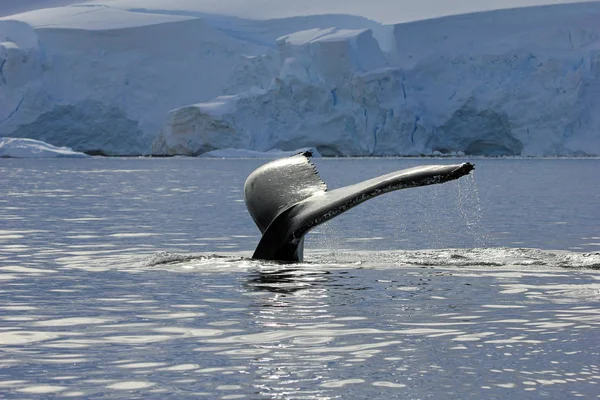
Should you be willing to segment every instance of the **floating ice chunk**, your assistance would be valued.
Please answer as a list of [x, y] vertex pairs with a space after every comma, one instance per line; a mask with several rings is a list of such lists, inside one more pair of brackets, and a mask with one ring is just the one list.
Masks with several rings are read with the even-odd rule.
[[83, 158], [90, 157], [86, 154], [74, 151], [67, 147], [57, 147], [41, 141], [30, 139], [18, 138], [0, 137], [0, 158]]

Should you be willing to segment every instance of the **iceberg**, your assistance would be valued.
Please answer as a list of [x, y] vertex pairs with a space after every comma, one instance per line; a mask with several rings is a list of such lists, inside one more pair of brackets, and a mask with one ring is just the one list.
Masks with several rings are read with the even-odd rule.
[[86, 158], [91, 156], [84, 153], [77, 152], [67, 147], [59, 147], [43, 142], [31, 139], [14, 138], [6, 137], [0, 137], [0, 158]]
[[[267, 0], [260, 8], [241, 0], [216, 1], [165, 0], [103, 0], [47, 9], [40, 9], [0, 18], [0, 135], [36, 139], [96, 155], [200, 155], [211, 151], [234, 148], [262, 152], [313, 147], [325, 156], [362, 156], [440, 154], [551, 156], [600, 156], [600, 105], [596, 95], [600, 86], [600, 3], [594, 2], [499, 10], [490, 9], [512, 6], [505, 2], [487, 2], [474, 8], [465, 0], [452, 9], [445, 5], [433, 8], [408, 2], [341, 0], [294, 2]], [[519, 5], [541, 5], [549, 2], [530, 0]]]

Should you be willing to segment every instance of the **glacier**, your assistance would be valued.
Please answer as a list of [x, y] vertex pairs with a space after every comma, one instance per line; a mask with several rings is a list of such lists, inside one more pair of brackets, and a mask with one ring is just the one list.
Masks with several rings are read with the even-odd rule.
[[378, 156], [438, 154], [553, 156], [600, 156], [600, 105], [596, 94], [600, 88], [600, 3], [593, 2], [498, 10], [407, 21], [399, 9], [406, 9], [406, 3], [395, 7], [378, 0], [379, 7], [351, 1], [348, 14], [325, 14], [338, 12], [338, 2], [332, 0], [294, 11], [275, 6], [262, 15], [238, 2], [112, 0], [39, 10], [0, 18], [0, 135], [35, 139], [93, 154], [120, 155], [145, 154], [194, 156], [229, 149], [263, 152], [313, 147], [323, 156]]

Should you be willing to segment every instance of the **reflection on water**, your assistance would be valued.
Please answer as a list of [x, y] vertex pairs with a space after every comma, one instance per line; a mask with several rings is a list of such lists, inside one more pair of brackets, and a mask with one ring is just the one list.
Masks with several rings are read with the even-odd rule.
[[[249, 342], [259, 341], [252, 345], [259, 347], [260, 356], [249, 361], [257, 373], [254, 384], [265, 397], [280, 398], [290, 394], [290, 389], [294, 388], [294, 396], [317, 397], [322, 393], [318, 387], [319, 381], [328, 375], [328, 367], [323, 363], [329, 360], [307, 353], [306, 349], [325, 346], [333, 340], [325, 327], [333, 317], [329, 308], [327, 288], [323, 285], [328, 281], [328, 272], [302, 268], [260, 268], [244, 279], [244, 286], [252, 300], [249, 313], [261, 333], [248, 335], [242, 338], [241, 344], [245, 349]], [[298, 349], [304, 349], [303, 354], [298, 353]]]
[[210, 268], [211, 258], [148, 266], [142, 263], [114, 265], [101, 272], [66, 266], [54, 273], [20, 270], [0, 274], [13, 276], [1, 288], [0, 385], [6, 398], [21, 398], [26, 394], [119, 398], [126, 397], [160, 398], [176, 393], [178, 398], [331, 398], [344, 397], [451, 398], [512, 397], [596, 397], [600, 374], [598, 334], [600, 322], [600, 279], [595, 269], [570, 270], [536, 266], [529, 270], [506, 266], [421, 267], [395, 264], [389, 260], [406, 255], [355, 253], [346, 257], [372, 261], [360, 263], [277, 265], [238, 259], [227, 260], [219, 272]]
[[[221, 398], [225, 399], [346, 398], [598, 398], [600, 378], [600, 274], [600, 254], [594, 244], [600, 240], [594, 206], [579, 198], [576, 205], [562, 204], [564, 193], [550, 190], [545, 198], [529, 198], [505, 183], [534, 175], [528, 188], [537, 194], [548, 178], [526, 168], [529, 160], [480, 160], [476, 179], [375, 199], [372, 207], [359, 208], [315, 232], [308, 247], [306, 264], [284, 265], [248, 260], [258, 236], [241, 200], [243, 179], [260, 161], [140, 160], [34, 161], [0, 163], [0, 397], [10, 399], [35, 398]], [[384, 172], [404, 160], [323, 160], [325, 180], [338, 183]], [[579, 247], [586, 252], [546, 251], [518, 247], [562, 248]], [[559, 178], [564, 164], [544, 163], [544, 168]], [[588, 184], [587, 200], [597, 199], [596, 181]], [[588, 164], [571, 160], [582, 177]], [[495, 171], [497, 180], [486, 180], [486, 166]], [[491, 244], [513, 246], [505, 248], [487, 247]]]

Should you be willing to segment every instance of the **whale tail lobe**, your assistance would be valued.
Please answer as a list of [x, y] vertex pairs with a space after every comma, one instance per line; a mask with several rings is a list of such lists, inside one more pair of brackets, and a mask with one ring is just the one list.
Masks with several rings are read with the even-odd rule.
[[397, 171], [355, 184], [329, 191], [309, 159], [311, 153], [308, 152], [273, 161], [258, 168], [246, 180], [244, 190], [246, 204], [250, 214], [263, 235], [253, 255], [255, 259], [295, 262], [302, 261], [304, 236], [313, 228], [365, 201], [391, 191], [446, 182], [460, 178], [474, 169], [473, 165], [469, 163], [450, 165], [428, 165]]

